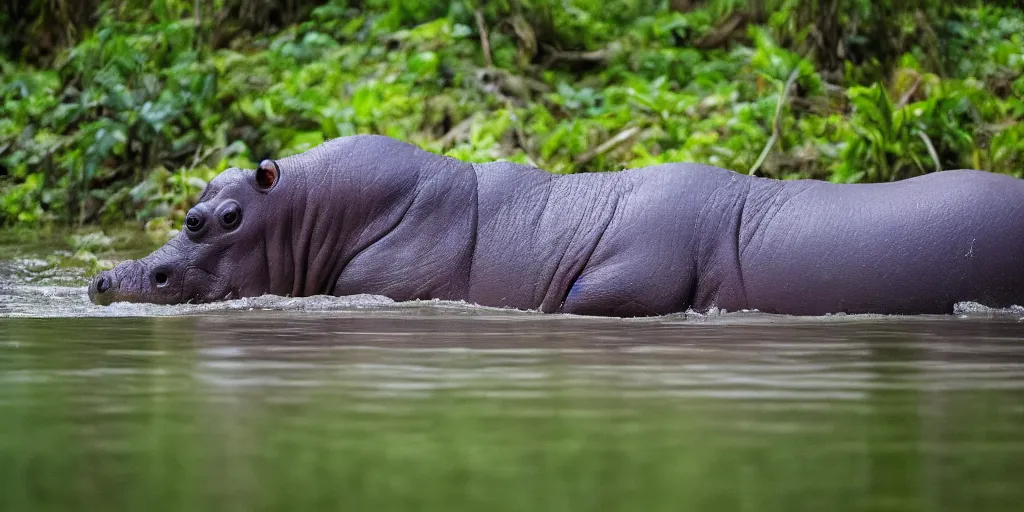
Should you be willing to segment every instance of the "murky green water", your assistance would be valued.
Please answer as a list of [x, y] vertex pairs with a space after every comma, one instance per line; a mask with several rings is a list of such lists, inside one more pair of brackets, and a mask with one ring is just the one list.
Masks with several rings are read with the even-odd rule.
[[45, 243], [0, 247], [0, 474], [0, 510], [544, 510], [945, 511], [1020, 510], [1024, 490], [1024, 312], [975, 311], [954, 317], [790, 319], [756, 314], [692, 315], [650, 320], [587, 319], [500, 311], [453, 304], [392, 304], [374, 297], [246, 300], [205, 307], [91, 306], [85, 297], [82, 271], [47, 268]]

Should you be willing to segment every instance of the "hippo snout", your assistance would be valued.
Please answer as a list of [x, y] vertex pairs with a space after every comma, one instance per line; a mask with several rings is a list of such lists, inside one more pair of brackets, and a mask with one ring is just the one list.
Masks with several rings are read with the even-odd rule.
[[100, 305], [108, 305], [115, 302], [150, 302], [168, 304], [181, 302], [180, 276], [173, 264], [152, 264], [152, 262], [136, 260], [128, 260], [111, 269], [100, 273], [88, 285], [88, 296], [93, 303]]

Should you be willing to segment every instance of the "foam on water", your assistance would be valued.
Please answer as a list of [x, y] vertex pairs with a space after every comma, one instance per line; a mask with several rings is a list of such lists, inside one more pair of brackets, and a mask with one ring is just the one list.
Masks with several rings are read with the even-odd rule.
[[0, 282], [0, 318], [121, 317], [151, 317], [225, 313], [253, 310], [334, 314], [499, 316], [506, 317], [515, 316], [539, 320], [543, 318], [567, 318], [664, 324], [709, 324], [812, 323], [840, 323], [866, 321], [927, 321], [939, 318], [954, 319], [995, 319], [1024, 321], [1024, 307], [994, 308], [971, 302], [956, 304], [954, 315], [891, 316], [881, 315], [834, 315], [803, 317], [767, 314], [755, 311], [727, 312], [715, 309], [708, 312], [688, 312], [652, 318], [622, 319], [602, 319], [572, 315], [545, 315], [537, 312], [480, 306], [460, 301], [445, 301], [437, 300], [398, 302], [386, 297], [374, 295], [291, 297], [265, 296], [202, 304], [160, 305], [153, 304], [115, 303], [109, 306], [94, 305], [89, 301], [85, 285], [63, 286], [12, 282]]
[[952, 316], [936, 315], [915, 316], [855, 315], [842, 314], [810, 317], [799, 317], [768, 314], [755, 311], [728, 312], [717, 308], [704, 312], [691, 311], [654, 318], [626, 319], [603, 319], [570, 315], [545, 315], [538, 312], [480, 306], [460, 301], [443, 301], [439, 300], [396, 302], [389, 298], [375, 295], [293, 297], [265, 296], [202, 304], [167, 305], [118, 303], [107, 306], [96, 306], [89, 301], [86, 288], [90, 276], [81, 268], [58, 268], [39, 258], [24, 257], [0, 262], [0, 317], [44, 318], [63, 317], [151, 317], [225, 313], [256, 310], [336, 314], [377, 314], [485, 316], [519, 316], [536, 320], [569, 317], [594, 321], [623, 321], [672, 325], [679, 323], [745, 324], [750, 323], [815, 323], [888, 320], [909, 321], [942, 318], [1024, 320], [1024, 307], [994, 308], [972, 302], [957, 303]]
[[269, 311], [318, 312], [324, 313], [369, 311], [386, 312], [405, 312], [425, 308], [464, 310], [470, 312], [485, 310], [518, 313], [494, 308], [484, 308], [460, 302], [430, 301], [396, 302], [386, 297], [371, 295], [358, 295], [341, 297], [319, 296], [296, 298], [269, 295], [265, 296], [202, 304], [161, 305], [153, 304], [117, 303], [106, 306], [95, 305], [90, 302], [84, 285], [72, 287], [6, 283], [0, 286], [0, 317], [122, 317], [177, 316], [225, 312], [262, 310]]

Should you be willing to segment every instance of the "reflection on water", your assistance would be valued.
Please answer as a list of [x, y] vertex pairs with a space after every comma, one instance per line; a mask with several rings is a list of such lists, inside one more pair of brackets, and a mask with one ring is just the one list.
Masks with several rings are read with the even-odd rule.
[[0, 464], [0, 510], [258, 510], [893, 510], [1017, 510], [1024, 497], [1024, 313], [966, 307], [958, 316], [787, 318], [748, 312], [629, 320], [567, 317], [438, 303], [396, 304], [378, 297], [288, 299], [260, 298], [207, 306], [91, 306], [84, 296], [84, 276], [59, 272], [41, 276], [26, 269], [24, 259], [11, 259], [0, 269]]

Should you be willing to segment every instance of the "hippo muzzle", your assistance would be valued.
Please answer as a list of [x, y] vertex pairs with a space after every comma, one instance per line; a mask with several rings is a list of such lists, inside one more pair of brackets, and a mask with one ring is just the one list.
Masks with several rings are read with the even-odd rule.
[[163, 304], [183, 303], [183, 292], [182, 283], [184, 272], [176, 270], [173, 265], [163, 264], [152, 264], [144, 260], [130, 260], [117, 265], [114, 269], [102, 272], [93, 279], [88, 288], [88, 294], [91, 301], [99, 305], [108, 305], [115, 302], [149, 302]]

